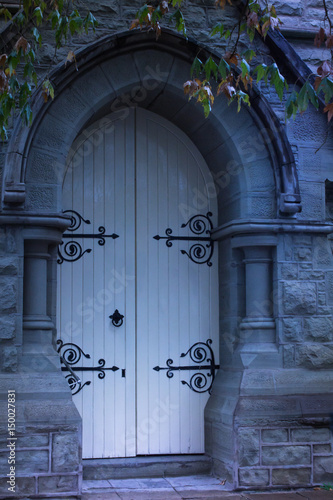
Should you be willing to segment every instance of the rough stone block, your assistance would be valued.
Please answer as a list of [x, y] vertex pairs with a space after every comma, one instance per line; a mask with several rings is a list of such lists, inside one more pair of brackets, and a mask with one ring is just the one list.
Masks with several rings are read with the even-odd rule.
[[290, 280], [294, 280], [298, 278], [298, 264], [296, 263], [283, 263], [281, 267], [281, 275], [282, 279]]
[[15, 316], [13, 315], [10, 315], [6, 316], [0, 317], [0, 339], [3, 340], [8, 340], [14, 338], [15, 334]]
[[331, 454], [331, 445], [329, 444], [319, 444], [313, 446], [313, 452], [314, 454], [327, 455]]
[[307, 368], [332, 368], [333, 362], [333, 345], [325, 345], [312, 344], [306, 345], [296, 346], [296, 366], [301, 366]]
[[287, 429], [265, 429], [263, 430], [262, 431], [262, 441], [265, 443], [272, 443], [287, 442], [288, 440], [288, 433]]
[[293, 368], [295, 365], [295, 349], [293, 345], [287, 345], [283, 346], [283, 364], [284, 368]]
[[18, 362], [17, 355], [17, 348], [14, 346], [5, 346], [2, 350], [2, 370], [5, 372], [9, 372], [13, 373], [17, 371]]
[[38, 489], [39, 493], [50, 493], [55, 494], [61, 492], [75, 492], [78, 488], [78, 477], [72, 475], [68, 476], [62, 475], [64, 476], [43, 476], [38, 478]]
[[316, 341], [320, 342], [328, 341], [332, 340], [333, 332], [333, 317], [313, 317], [309, 318], [304, 318], [304, 340], [311, 341]]
[[0, 260], [0, 275], [17, 275], [18, 273], [18, 266], [19, 268], [18, 258], [14, 257], [2, 257]]
[[300, 318], [287, 318], [283, 319], [283, 328], [284, 340], [291, 342], [301, 342], [303, 339], [303, 334], [302, 319]]
[[322, 237], [317, 237], [314, 239], [313, 256], [313, 261], [315, 268], [320, 269], [332, 269], [333, 261], [332, 251], [331, 247], [331, 243], [326, 236]]
[[[42, 472], [47, 472], [49, 467], [49, 454], [47, 450], [36, 450], [16, 451], [16, 467], [20, 474], [29, 474], [27, 473], [36, 474]], [[9, 453], [8, 452], [0, 452], [0, 474], [6, 475], [8, 472], [8, 457]]]
[[310, 446], [306, 446], [298, 445], [294, 446], [288, 445], [283, 446], [263, 446], [262, 451], [262, 464], [265, 465], [305, 465], [310, 464], [311, 458], [311, 450]]
[[52, 451], [52, 472], [71, 472], [75, 471], [79, 469], [79, 448], [78, 435], [73, 433], [66, 433], [62, 434], [57, 434], [53, 436]]
[[[16, 494], [21, 497], [29, 495], [33, 495], [35, 492], [35, 478], [31, 477], [16, 477], [15, 482], [16, 483], [15, 490]], [[8, 491], [8, 484], [6, 478], [0, 478], [0, 498], [4, 498], [9, 500], [10, 497]]]
[[250, 468], [252, 469], [239, 469], [239, 484], [242, 486], [253, 486], [251, 487], [265, 486], [269, 484], [269, 469], [256, 469]]
[[308, 270], [310, 271], [305, 270], [299, 272], [299, 279], [306, 280], [323, 280], [325, 279], [325, 275], [323, 271], [313, 270]]
[[293, 429], [291, 432], [291, 440], [297, 442], [322, 442], [329, 441], [330, 437], [330, 432], [328, 428], [324, 428], [312, 429], [304, 428], [306, 429]]
[[315, 483], [333, 483], [333, 456], [328, 457], [314, 457], [313, 466], [313, 479]]
[[282, 486], [306, 486], [310, 484], [311, 480], [311, 469], [309, 468], [290, 469], [286, 468], [279, 469], [272, 469], [272, 484]]
[[16, 312], [17, 305], [16, 282], [15, 278], [6, 277], [2, 277], [0, 280], [0, 312], [9, 313]]
[[17, 442], [17, 447], [20, 448], [36, 448], [47, 447], [49, 443], [49, 436], [45, 434], [46, 435], [41, 435], [35, 434], [37, 435], [30, 435], [16, 436], [18, 437]]
[[311, 261], [312, 259], [312, 252], [311, 248], [307, 247], [299, 247], [294, 250], [294, 254], [295, 260], [303, 262], [306, 261]]
[[238, 432], [239, 454], [239, 466], [253, 466], [259, 464], [259, 431], [255, 429], [247, 428], [240, 428]]
[[299, 282], [289, 282], [284, 284], [284, 310], [286, 314], [297, 315], [310, 314], [314, 314], [316, 311], [316, 287], [315, 283]]

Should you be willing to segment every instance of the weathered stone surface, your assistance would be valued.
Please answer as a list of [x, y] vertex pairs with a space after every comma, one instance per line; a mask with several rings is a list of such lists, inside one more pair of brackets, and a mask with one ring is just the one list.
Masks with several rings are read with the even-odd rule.
[[329, 444], [319, 444], [313, 446], [313, 453], [316, 454], [323, 454], [327, 455], [331, 454], [331, 445]]
[[38, 489], [39, 493], [51, 493], [55, 494], [59, 492], [72, 492], [77, 490], [78, 486], [78, 476], [43, 476], [38, 478]]
[[14, 337], [15, 333], [15, 316], [13, 315], [6, 315], [8, 316], [4, 316], [0, 317], [0, 339], [4, 340], [11, 339]]
[[309, 468], [290, 469], [286, 468], [279, 469], [272, 469], [272, 485], [291, 486], [300, 486], [300, 485], [304, 486], [311, 483], [311, 469]]
[[269, 469], [255, 469], [239, 469], [239, 484], [242, 486], [253, 486], [251, 487], [260, 486], [265, 486], [269, 484]]
[[78, 470], [80, 457], [79, 456], [79, 448], [78, 435], [71, 433], [66, 433], [62, 434], [57, 434], [53, 436], [52, 451], [52, 472], [72, 472]]
[[283, 320], [283, 330], [284, 338], [286, 341], [295, 342], [299, 342], [303, 340], [303, 334], [302, 319], [300, 318], [286, 318], [284, 319]]
[[314, 483], [333, 483], [333, 456], [328, 457], [314, 457], [313, 465]]
[[296, 263], [283, 263], [281, 267], [281, 275], [282, 279], [290, 280], [294, 279], [294, 280], [298, 278], [298, 264]]
[[259, 431], [254, 429], [240, 428], [238, 432], [239, 454], [239, 462], [240, 466], [253, 466], [259, 464]]
[[[47, 450], [38, 450], [30, 451], [16, 451], [16, 467], [20, 474], [35, 474], [41, 472], [47, 472], [49, 466], [48, 462], [48, 458], [49, 454]], [[6, 452], [0, 452], [0, 474], [6, 475], [8, 472], [8, 451]]]
[[49, 436], [45, 434], [46, 435], [40, 435], [37, 434], [33, 435], [28, 435], [18, 436], [17, 443], [17, 447], [20, 448], [32, 448], [43, 447], [47, 447], [49, 443]]
[[306, 280], [324, 280], [325, 278], [324, 272], [322, 271], [314, 270], [311, 270], [307, 271], [300, 271], [299, 274], [299, 279]]
[[16, 312], [17, 304], [16, 286], [16, 282], [15, 278], [6, 277], [2, 277], [0, 280], [0, 312], [6, 313]]
[[314, 283], [300, 282], [289, 282], [284, 284], [284, 310], [286, 314], [297, 315], [310, 314], [314, 314], [316, 311], [316, 286]]
[[310, 446], [295, 445], [297, 446], [285, 445], [287, 446], [263, 446], [262, 451], [262, 465], [303, 465], [310, 464], [311, 458], [311, 450]]
[[287, 429], [265, 429], [263, 430], [262, 431], [262, 441], [265, 443], [272, 443], [287, 442], [288, 440], [288, 433]]
[[[35, 477], [16, 477], [15, 482], [15, 488], [16, 494], [21, 496], [28, 495], [33, 495], [35, 492]], [[10, 497], [8, 491], [8, 486], [6, 478], [0, 478], [0, 498], [4, 498], [9, 500]]]
[[0, 262], [0, 275], [17, 275], [18, 273], [18, 258], [14, 257], [1, 257]]
[[314, 442], [329, 441], [330, 437], [330, 432], [328, 428], [324, 428], [312, 429], [304, 428], [306, 429], [293, 429], [291, 432], [291, 440], [297, 442]]
[[304, 318], [304, 340], [313, 341], [323, 341], [323, 342], [332, 340], [333, 332], [333, 317], [320, 317]]
[[311, 261], [312, 257], [312, 252], [311, 248], [307, 247], [299, 247], [294, 250], [294, 254], [295, 260], [300, 261]]
[[293, 368], [295, 365], [295, 349], [293, 345], [287, 345], [283, 346], [283, 364], [284, 368]]
[[4, 346], [2, 350], [2, 370], [5, 372], [16, 372], [17, 370], [18, 363], [17, 356], [17, 348], [14, 346]]
[[296, 346], [296, 365], [308, 368], [331, 368], [333, 364], [333, 345], [321, 345], [312, 344], [308, 345]]

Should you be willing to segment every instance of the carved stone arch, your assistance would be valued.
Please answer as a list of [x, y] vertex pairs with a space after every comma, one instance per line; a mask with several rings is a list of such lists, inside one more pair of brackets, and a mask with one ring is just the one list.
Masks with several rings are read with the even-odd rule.
[[204, 118], [201, 107], [187, 100], [183, 93], [182, 84], [189, 78], [191, 62], [199, 47], [193, 42], [187, 42], [178, 35], [165, 31], [158, 43], [151, 34], [125, 33], [104, 38], [83, 49], [77, 56], [79, 71], [72, 67], [65, 68], [63, 64], [55, 69], [52, 78], [56, 91], [56, 99], [45, 104], [41, 96], [37, 96], [33, 104], [34, 120], [30, 130], [17, 123], [10, 143], [6, 160], [3, 195], [3, 205], [5, 209], [23, 208], [31, 213], [52, 213], [61, 211], [61, 188], [65, 165], [71, 146], [78, 134], [92, 122], [112, 112], [126, 115], [126, 107], [138, 105], [162, 115], [183, 130], [196, 145], [213, 173], [220, 196], [220, 224], [238, 218], [258, 217], [267, 219], [276, 217], [279, 212], [292, 214], [300, 210], [300, 199], [296, 169], [291, 149], [283, 129], [265, 99], [254, 89], [251, 94], [252, 108], [243, 108], [237, 115], [234, 105], [228, 106], [226, 100], [222, 97], [217, 100], [208, 119]]

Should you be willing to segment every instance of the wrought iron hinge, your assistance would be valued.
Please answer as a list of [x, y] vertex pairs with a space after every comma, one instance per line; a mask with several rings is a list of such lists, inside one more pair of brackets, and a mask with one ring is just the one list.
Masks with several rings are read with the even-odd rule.
[[110, 234], [105, 234], [106, 230], [104, 226], [100, 226], [98, 229], [98, 233], [92, 234], [84, 233], [75, 233], [80, 227], [82, 223], [89, 225], [91, 224], [90, 220], [84, 218], [77, 212], [73, 210], [67, 210], [62, 213], [71, 214], [71, 223], [68, 229], [69, 233], [64, 233], [63, 238], [67, 239], [69, 238], [73, 241], [69, 241], [63, 246], [63, 241], [58, 248], [58, 257], [57, 263], [61, 264], [65, 261], [70, 262], [74, 262], [78, 260], [86, 253], [90, 253], [93, 249], [89, 248], [84, 250], [79, 242], [73, 240], [73, 238], [94, 239], [98, 239], [98, 243], [101, 247], [105, 245], [105, 238], [110, 238], [115, 239], [120, 236], [114, 233]]
[[117, 366], [105, 367], [105, 359], [99, 359], [98, 364], [100, 366], [84, 367], [74, 367], [81, 359], [82, 356], [90, 360], [90, 354], [86, 354], [79, 346], [73, 343], [64, 343], [61, 339], [57, 340], [58, 347], [57, 351], [60, 355], [61, 363], [65, 365], [61, 367], [61, 370], [70, 372], [66, 377], [69, 385], [72, 391], [72, 395], [76, 395], [86, 386], [90, 385], [92, 381], [87, 381], [83, 384], [74, 372], [79, 371], [83, 372], [90, 371], [98, 371], [98, 379], [105, 379], [105, 371], [109, 370], [114, 372], [120, 369]]
[[198, 342], [191, 346], [186, 353], [183, 353], [179, 356], [182, 358], [189, 355], [190, 359], [199, 366], [192, 365], [184, 366], [172, 366], [174, 362], [170, 357], [166, 362], [166, 367], [155, 366], [153, 369], [156, 371], [167, 370], [166, 375], [170, 380], [174, 375], [173, 371], [196, 371], [196, 373], [192, 375], [189, 382], [181, 380], [182, 385], [186, 385], [195, 392], [200, 393], [208, 392], [210, 395], [215, 376], [215, 371], [221, 367], [215, 364], [214, 352], [211, 347], [212, 340], [208, 339], [206, 343], [202, 342]]
[[[211, 219], [213, 213], [209, 212], [205, 215], [198, 214], [190, 218], [188, 222], [181, 225], [182, 228], [188, 227], [195, 236], [174, 236], [171, 228], [167, 228], [165, 231], [166, 236], [155, 235], [153, 238], [157, 240], [165, 239], [167, 247], [172, 247], [172, 241], [178, 240], [179, 241], [192, 241], [194, 242], [188, 251], [184, 250], [180, 250], [182, 254], [186, 254], [190, 259], [192, 261], [197, 264], [206, 264], [209, 266], [213, 266], [211, 261], [214, 250], [214, 242], [211, 238], [211, 233], [213, 226]], [[208, 242], [205, 244], [202, 242]]]

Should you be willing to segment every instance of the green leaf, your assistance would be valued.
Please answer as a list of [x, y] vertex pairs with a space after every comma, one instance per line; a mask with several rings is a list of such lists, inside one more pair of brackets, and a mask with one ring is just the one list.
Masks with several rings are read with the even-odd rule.
[[56, 8], [49, 16], [49, 18], [48, 18], [51, 22], [51, 26], [53, 30], [59, 25], [60, 19], [60, 14], [58, 10]]
[[313, 106], [318, 110], [319, 108], [319, 102], [318, 97], [313, 87], [309, 81], [306, 82], [307, 93], [309, 97], [309, 99]]
[[203, 64], [201, 60], [197, 57], [196, 56], [191, 67], [191, 77], [193, 77], [193, 75], [199, 76], [202, 71]]
[[214, 60], [213, 61], [212, 57], [209, 57], [206, 62], [204, 66], [204, 70], [206, 75], [206, 79], [209, 81], [211, 77], [211, 73], [212, 74], [217, 78], [217, 75], [218, 67]]
[[242, 78], [244, 78], [248, 75], [250, 74], [250, 67], [246, 60], [244, 59], [243, 58], [240, 64], [242, 72]]
[[265, 64], [259, 64], [254, 70], [253, 72], [257, 74], [256, 80], [258, 84], [262, 78], [266, 77], [268, 68]]
[[178, 32], [182, 32], [185, 37], [186, 37], [186, 32], [185, 21], [182, 13], [178, 8], [173, 15], [170, 17], [173, 18], [175, 20], [176, 28]]
[[43, 19], [43, 13], [41, 8], [40, 7], [36, 7], [34, 11], [33, 15], [36, 19], [37, 25], [40, 25], [42, 23]]
[[327, 105], [329, 103], [333, 96], [333, 83], [328, 77], [324, 77], [321, 82], [317, 90], [317, 92], [318, 96], [320, 92], [323, 92], [324, 96], [325, 102]]
[[35, 26], [32, 30], [32, 33], [35, 40], [37, 44], [38, 44], [40, 48], [42, 44], [42, 37], [39, 31]]
[[218, 68], [218, 70], [221, 76], [222, 80], [226, 80], [227, 75], [230, 71], [230, 66], [222, 57], [221, 59]]
[[245, 60], [249, 62], [255, 57], [256, 57], [256, 55], [255, 51], [251, 49], [247, 49], [242, 55]]
[[286, 119], [290, 119], [292, 115], [295, 118], [298, 108], [298, 93], [294, 90], [289, 96], [286, 102], [285, 107]]
[[248, 27], [247, 30], [247, 34], [251, 43], [253, 42], [255, 35], [255, 29], [253, 28]]
[[140, 24], [144, 23], [149, 13], [149, 9], [147, 4], [145, 4], [137, 11], [136, 18], [139, 20]]
[[216, 36], [214, 35], [219, 34], [221, 38], [224, 36], [224, 27], [222, 23], [217, 23], [212, 29], [210, 33], [210, 36]]
[[182, 1], [183, 0], [172, 0], [172, 6], [174, 7], [176, 6], [181, 7]]
[[278, 95], [280, 100], [282, 101], [284, 88], [285, 86], [287, 87], [285, 80], [285, 79], [280, 73], [278, 67], [276, 63], [273, 63], [268, 69], [268, 75], [271, 75], [271, 83], [273, 84]]
[[98, 25], [98, 22], [91, 12], [88, 12], [88, 13], [83, 22], [83, 25], [86, 33], [88, 33], [89, 28], [92, 28], [95, 33], [95, 29]]
[[27, 101], [23, 106], [21, 110], [20, 115], [25, 125], [30, 126], [32, 122], [32, 118], [33, 116], [31, 108], [29, 103]]

